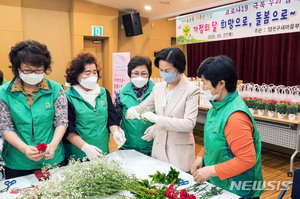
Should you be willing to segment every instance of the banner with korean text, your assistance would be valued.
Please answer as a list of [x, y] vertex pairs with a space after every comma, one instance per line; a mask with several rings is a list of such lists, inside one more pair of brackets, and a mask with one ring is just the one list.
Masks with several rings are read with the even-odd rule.
[[113, 102], [114, 102], [116, 94], [117, 93], [119, 88], [127, 84], [130, 80], [130, 79], [128, 76], [127, 70], [127, 66], [130, 60], [130, 54], [129, 52], [126, 52], [122, 53], [113, 53], [112, 56], [113, 63], [112, 64], [113, 68], [112, 77], [112, 98]]
[[300, 32], [300, 0], [250, 0], [234, 4], [220, 7], [200, 12], [178, 17], [176, 19], [176, 44], [183, 44], [205, 42], [221, 40], [234, 39], [248, 37], [267, 35], [296, 32]]

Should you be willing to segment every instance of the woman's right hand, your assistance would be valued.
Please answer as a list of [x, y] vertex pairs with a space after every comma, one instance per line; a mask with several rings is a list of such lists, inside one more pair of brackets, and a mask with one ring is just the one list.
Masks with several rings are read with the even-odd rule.
[[140, 119], [140, 116], [138, 112], [137, 111], [135, 106], [132, 107], [131, 107], [127, 110], [126, 114], [125, 119]]
[[25, 148], [25, 153], [28, 158], [34, 161], [38, 161], [42, 159], [44, 155], [38, 151], [39, 150], [35, 147], [27, 145]]
[[191, 167], [191, 173], [194, 174], [198, 169], [203, 167], [203, 158], [201, 157], [196, 157], [196, 158], [192, 164]]

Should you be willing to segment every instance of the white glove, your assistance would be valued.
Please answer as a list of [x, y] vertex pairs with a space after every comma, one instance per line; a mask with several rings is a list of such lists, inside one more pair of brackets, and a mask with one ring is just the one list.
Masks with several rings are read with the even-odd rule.
[[3, 147], [4, 138], [2, 136], [0, 139], [0, 153], [2, 151]]
[[89, 160], [93, 160], [97, 158], [102, 156], [103, 154], [102, 150], [95, 146], [91, 145], [90, 145], [86, 143], [86, 144], [83, 145], [81, 149], [87, 156]]
[[157, 123], [158, 119], [158, 116], [152, 112], [147, 112], [145, 113], [144, 113], [141, 115], [142, 119], [146, 119], [151, 122], [153, 123]]
[[140, 115], [137, 111], [136, 107], [134, 106], [132, 107], [130, 107], [127, 111], [125, 118], [126, 119], [137, 119], [135, 118], [140, 119]]
[[125, 135], [123, 129], [122, 131], [121, 127], [119, 131], [114, 131], [112, 135], [112, 136], [118, 146], [118, 148], [122, 147], [126, 141]]
[[156, 133], [156, 127], [157, 126], [153, 125], [149, 127], [148, 127], [144, 133], [144, 136], [141, 137], [142, 139], [148, 142], [152, 141], [155, 137]]

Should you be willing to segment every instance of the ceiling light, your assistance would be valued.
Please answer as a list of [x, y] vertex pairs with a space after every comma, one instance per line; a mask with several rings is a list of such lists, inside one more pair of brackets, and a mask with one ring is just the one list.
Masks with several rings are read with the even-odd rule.
[[151, 10], [152, 9], [151, 6], [147, 5], [143, 8], [145, 8], [145, 10]]
[[168, 1], [161, 1], [158, 3], [163, 4], [170, 4], [170, 2]]

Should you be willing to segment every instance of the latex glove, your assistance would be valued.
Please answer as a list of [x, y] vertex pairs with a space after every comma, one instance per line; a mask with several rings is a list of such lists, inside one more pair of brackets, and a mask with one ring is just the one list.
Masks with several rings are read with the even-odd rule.
[[198, 169], [203, 167], [203, 158], [201, 157], [196, 157], [196, 158], [193, 162], [191, 166], [191, 174], [194, 174]]
[[158, 120], [158, 116], [152, 112], [147, 112], [145, 113], [144, 113], [141, 115], [142, 119], [146, 119], [151, 122], [154, 123], [156, 123]]
[[148, 142], [152, 141], [155, 137], [156, 133], [156, 127], [157, 126], [153, 125], [149, 127], [148, 127], [144, 133], [144, 136], [141, 137], [142, 139]]
[[103, 152], [102, 151], [102, 150], [95, 146], [91, 145], [87, 143], [83, 145], [81, 149], [87, 156], [89, 160], [93, 160], [99, 157], [101, 157]]
[[0, 139], [0, 153], [2, 151], [3, 147], [4, 138], [2, 136]]
[[137, 111], [136, 107], [134, 106], [132, 107], [130, 107], [127, 111], [125, 118], [126, 119], [137, 119], [135, 118], [140, 119], [140, 115]]
[[214, 166], [214, 165], [210, 166], [206, 166], [199, 169], [193, 174], [194, 180], [195, 181], [202, 184], [203, 183], [208, 180], [212, 177], [217, 176]]
[[118, 146], [118, 148], [122, 147], [126, 141], [125, 135], [123, 130], [120, 128], [119, 131], [114, 131], [112, 135], [113, 138]]

